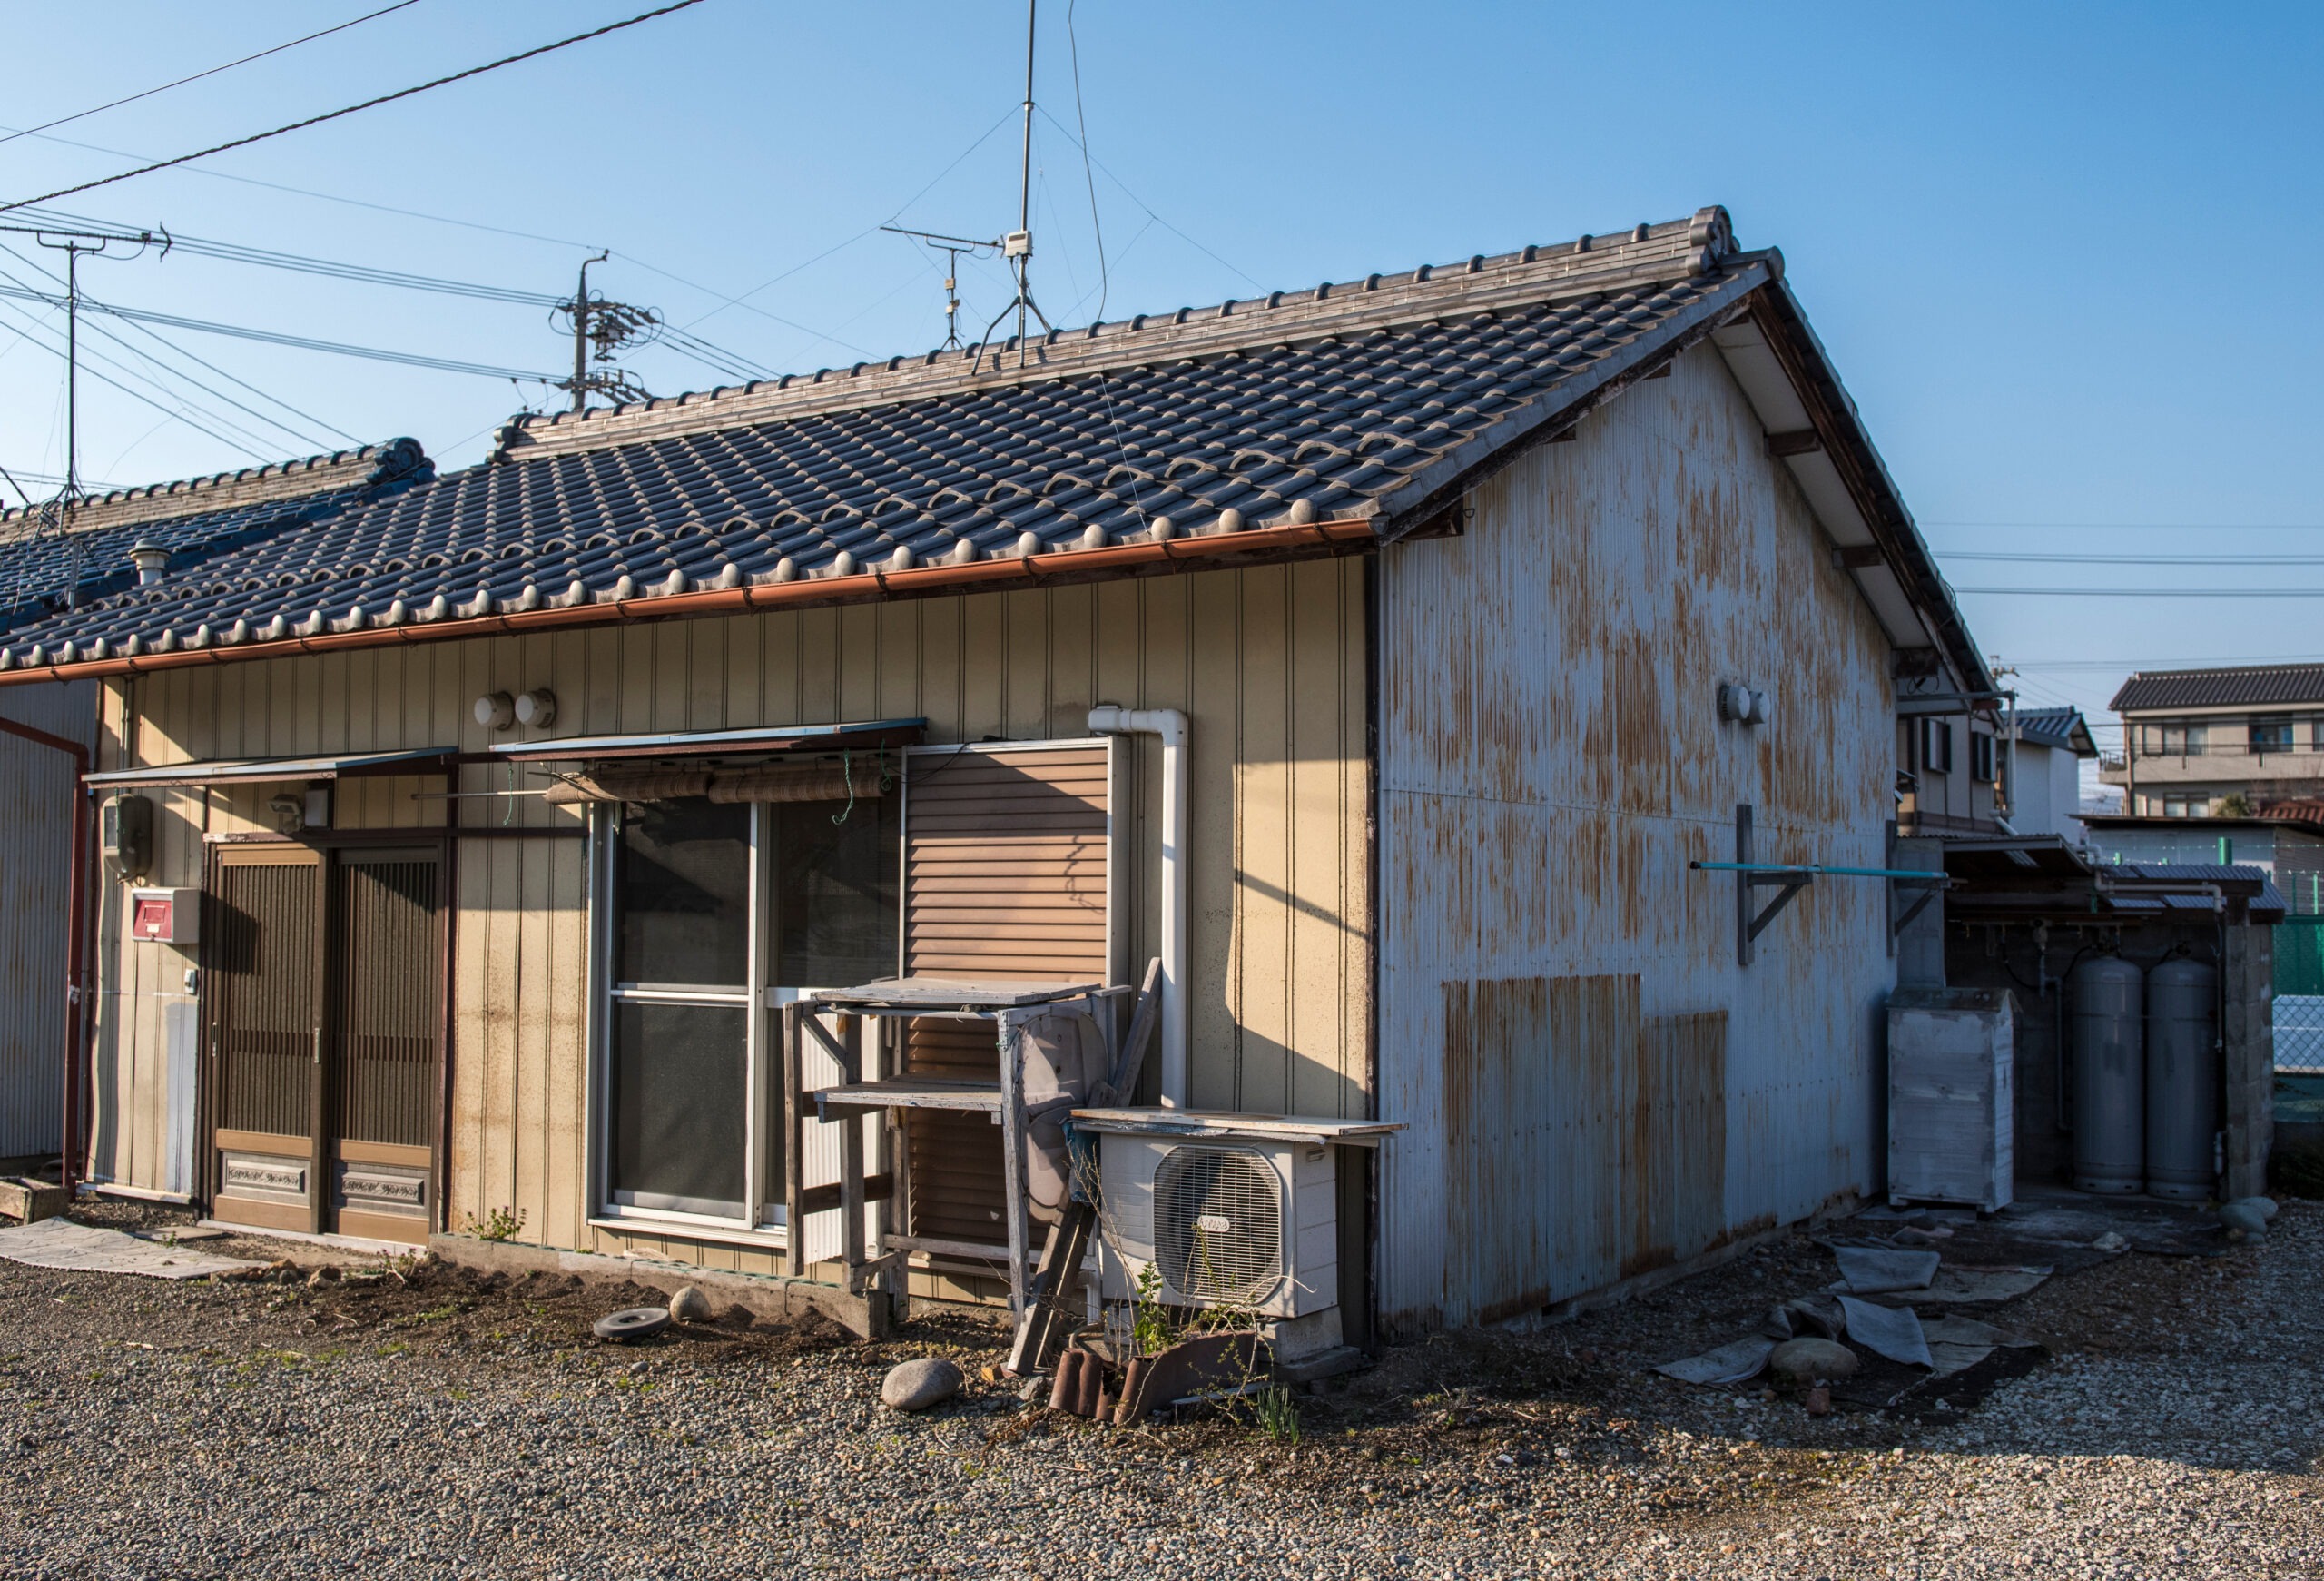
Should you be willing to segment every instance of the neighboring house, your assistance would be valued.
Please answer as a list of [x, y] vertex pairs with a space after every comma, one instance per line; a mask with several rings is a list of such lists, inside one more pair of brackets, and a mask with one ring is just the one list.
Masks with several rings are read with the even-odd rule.
[[2003, 833], [1999, 818], [2007, 814], [2005, 726], [1998, 691], [1963, 692], [1946, 677], [1899, 677], [1897, 815], [1900, 834], [1906, 836], [1989, 837]]
[[2111, 705], [2123, 721], [2124, 760], [2102, 771], [2102, 780], [2125, 787], [2127, 815], [2200, 818], [2216, 811], [2222, 797], [2240, 794], [2250, 812], [2262, 812], [2274, 802], [2324, 796], [2324, 666], [2260, 666], [2136, 673], [2123, 684]]
[[2014, 716], [2015, 741], [2014, 756], [2005, 738], [2003, 745], [2004, 776], [2014, 774], [2006, 787], [2006, 815], [2011, 827], [2021, 835], [2056, 834], [2077, 845], [2082, 839], [2081, 762], [2097, 757], [2096, 746], [2078, 708], [2063, 707], [2018, 711]]
[[[259, 549], [271, 538], [429, 473], [426, 457], [413, 440], [89, 498], [66, 509], [54, 504], [0, 512], [0, 642], [81, 608], [127, 608], [157, 595], [151, 582], [222, 553]], [[93, 680], [0, 692], [0, 717], [51, 738], [44, 741], [0, 728], [0, 788], [9, 813], [0, 834], [0, 987], [11, 1010], [0, 1023], [0, 1160], [52, 1159], [62, 1148], [67, 1043], [74, 1014], [68, 999], [75, 761], [59, 744], [94, 750], [100, 688]], [[191, 1131], [142, 1139], [153, 1190], [179, 1195], [191, 1191]], [[181, 1104], [191, 1106], [194, 1069], [189, 1062], [155, 1080], [179, 1082]], [[82, 1113], [104, 1137], [117, 1112]]]
[[[14, 633], [0, 685], [103, 682], [101, 791], [151, 796], [162, 820], [157, 882], [206, 890], [215, 927], [191, 947], [131, 938], [111, 897], [100, 954], [97, 1171], [149, 1189], [189, 1169], [211, 1213], [241, 1222], [417, 1240], [502, 1210], [511, 1245], [642, 1255], [749, 1274], [836, 1278], [838, 1195], [788, 1204], [774, 1182], [839, 1132], [781, 1080], [772, 1009], [806, 990], [888, 975], [1134, 983], [1148, 956], [1169, 962], [1147, 1097], [1246, 1127], [1269, 1115], [1400, 1125], [1376, 1154], [1339, 1147], [1337, 1284], [1349, 1329], [1408, 1333], [1534, 1312], [1881, 1189], [1879, 1013], [1896, 978], [1886, 883], [1830, 875], [1791, 900], [1746, 949], [1738, 924], [1777, 894], [1690, 863], [1734, 859], [1745, 805], [1761, 863], [1881, 866], [1896, 800], [1901, 675], [1926, 707], [1991, 699], [1994, 681], [1772, 252], [1740, 252], [1718, 209], [1634, 232], [695, 395], [510, 425], [491, 460]], [[913, 1107], [870, 1135], [880, 1233], [917, 1295], [989, 1295], [1005, 1179], [994, 1126]], [[994, 1082], [990, 1042], [927, 1022], [866, 1057], [887, 1072]], [[216, 1072], [196, 1113], [164, 1077], [190, 967]]]

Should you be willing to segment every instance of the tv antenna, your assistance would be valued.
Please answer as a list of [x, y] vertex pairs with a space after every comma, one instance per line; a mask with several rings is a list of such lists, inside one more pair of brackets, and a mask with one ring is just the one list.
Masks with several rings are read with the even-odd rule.
[[[77, 465], [77, 317], [80, 300], [77, 286], [77, 266], [80, 256], [109, 257], [123, 262], [138, 256], [156, 242], [156, 232], [151, 230], [135, 232], [84, 231], [36, 225], [0, 224], [0, 231], [30, 234], [40, 246], [67, 254], [67, 293], [65, 302], [68, 319], [66, 453], [64, 483], [53, 505], [68, 510], [83, 498]], [[164, 257], [173, 243], [165, 228], [159, 232], [159, 243]], [[118, 243], [132, 250], [117, 254], [110, 253], [109, 249]]]
[[965, 350], [958, 332], [958, 315], [960, 306], [958, 292], [958, 257], [1000, 251], [1005, 243], [1000, 241], [983, 242], [883, 224], [881, 230], [924, 242], [930, 248], [946, 252], [948, 261], [945, 277], [947, 334], [940, 350]]
[[[1034, 110], [1034, 74], [1038, 0], [1028, 0], [1027, 58], [1020, 166], [1020, 190], [1019, 227], [997, 241], [983, 242], [885, 226], [881, 229], [920, 239], [951, 251], [955, 264], [960, 252], [996, 250], [1009, 265], [1016, 284], [1013, 298], [993, 317], [977, 343], [980, 355], [993, 331], [1012, 311], [1016, 316], [1019, 366], [1029, 363], [1027, 341], [1029, 316], [1048, 331], [1053, 329], [1030, 294], [1029, 272], [1032, 244], [1029, 228], [1029, 182]], [[948, 348], [960, 346], [957, 330], [956, 268], [948, 278]]]
[[[649, 392], [629, 373], [610, 366], [616, 353], [628, 345], [652, 343], [663, 324], [655, 310], [590, 296], [587, 282], [588, 266], [610, 258], [606, 251], [581, 263], [576, 297], [551, 311], [569, 318], [574, 341], [573, 372], [569, 380], [550, 381], [551, 387], [569, 392], [573, 412], [583, 411], [591, 394], [604, 394], [621, 403], [650, 400]], [[593, 347], [595, 362], [605, 365], [592, 371]]]

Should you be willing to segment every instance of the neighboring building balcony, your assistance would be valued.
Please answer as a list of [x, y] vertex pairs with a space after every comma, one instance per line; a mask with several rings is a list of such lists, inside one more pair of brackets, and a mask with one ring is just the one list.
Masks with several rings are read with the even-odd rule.
[[2098, 778], [2102, 785], [2123, 786], [2128, 783], [2128, 770], [2125, 759], [2119, 756], [2102, 756], [2099, 759]]
[[2171, 783], [2230, 783], [2269, 787], [2270, 794], [2290, 794], [2288, 787], [2298, 783], [2324, 781], [2324, 749], [2309, 743], [2270, 745], [2233, 741], [2226, 743], [2172, 744], [2168, 749], [2133, 748], [2126, 770], [2112, 772], [2102, 765], [2101, 780], [2122, 785], [2133, 776], [2139, 785]]

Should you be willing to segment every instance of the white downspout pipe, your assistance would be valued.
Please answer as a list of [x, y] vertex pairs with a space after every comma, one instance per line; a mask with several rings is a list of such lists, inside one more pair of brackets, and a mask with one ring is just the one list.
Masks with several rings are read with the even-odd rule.
[[1159, 1031], [1161, 1103], [1167, 1108], [1186, 1107], [1188, 1097], [1188, 1054], [1184, 982], [1187, 878], [1184, 858], [1187, 829], [1188, 719], [1178, 709], [1129, 709], [1101, 704], [1088, 714], [1088, 729], [1098, 735], [1146, 734], [1158, 736], [1162, 750], [1160, 946], [1162, 1003]]

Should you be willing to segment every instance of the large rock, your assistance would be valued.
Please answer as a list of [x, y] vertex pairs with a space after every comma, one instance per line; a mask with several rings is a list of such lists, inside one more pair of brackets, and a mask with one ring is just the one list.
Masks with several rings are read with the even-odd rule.
[[2218, 1211], [2219, 1220], [2227, 1231], [2230, 1240], [2264, 1237], [2267, 1230], [2268, 1219], [2247, 1201], [2235, 1201], [2221, 1206]]
[[907, 1412], [923, 1410], [953, 1396], [962, 1385], [963, 1376], [953, 1361], [941, 1358], [922, 1358], [902, 1363], [888, 1371], [881, 1387], [881, 1403], [891, 1409]]
[[690, 1284], [682, 1287], [672, 1296], [668, 1309], [674, 1320], [688, 1323], [707, 1323], [713, 1317], [713, 1308], [708, 1297], [697, 1287]]
[[2259, 1214], [2263, 1220], [2273, 1220], [2280, 1211], [2280, 1204], [2270, 1197], [2262, 1195], [2237, 1199], [2228, 1205], [2248, 1207]]
[[1858, 1369], [1858, 1359], [1850, 1348], [1837, 1341], [1816, 1338], [1800, 1338], [1777, 1345], [1768, 1357], [1768, 1367], [1779, 1378], [1800, 1387], [1846, 1379]]

